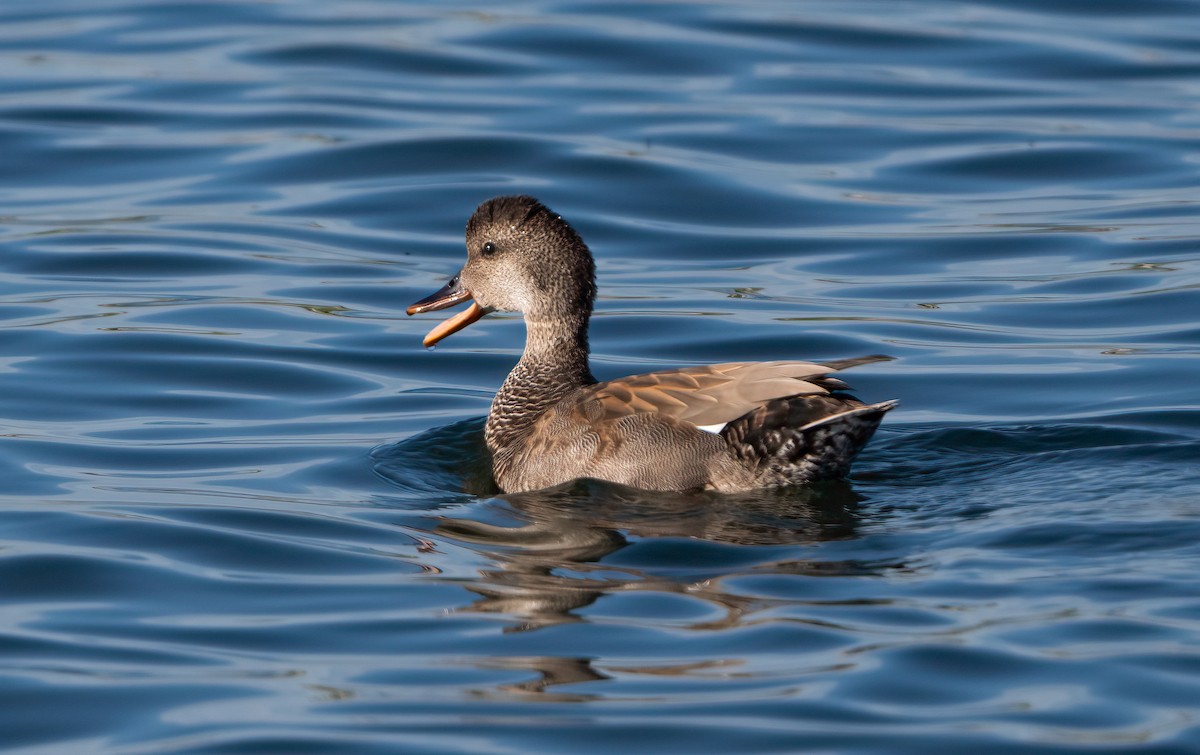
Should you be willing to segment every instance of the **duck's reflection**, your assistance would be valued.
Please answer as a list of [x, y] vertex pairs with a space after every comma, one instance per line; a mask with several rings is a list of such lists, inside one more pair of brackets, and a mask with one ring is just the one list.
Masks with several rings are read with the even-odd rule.
[[479, 690], [477, 694], [483, 697], [535, 697], [540, 701], [569, 702], [582, 702], [598, 699], [602, 695], [576, 692], [565, 692], [554, 688], [558, 686], [611, 679], [612, 677], [595, 669], [590, 659], [573, 657], [545, 656], [510, 656], [482, 658], [478, 664], [480, 668], [495, 669], [533, 670], [537, 675], [535, 679], [499, 685], [493, 690]]
[[[491, 689], [479, 689], [474, 692], [480, 697], [535, 698], [540, 702], [584, 702], [601, 699], [612, 701], [614, 696], [597, 692], [565, 691], [559, 687], [581, 683], [612, 680], [617, 675], [663, 678], [676, 677], [723, 677], [736, 672], [732, 670], [740, 665], [740, 661], [723, 659], [694, 660], [675, 663], [660, 663], [631, 665], [604, 663], [604, 670], [598, 669], [592, 659], [583, 657], [543, 656], [482, 657], [477, 663], [480, 668], [504, 670], [533, 671], [537, 677], [518, 682], [500, 684]], [[647, 701], [659, 699], [642, 697]]]
[[[480, 517], [443, 519], [435, 533], [475, 546], [497, 566], [480, 572], [480, 581], [466, 587], [480, 598], [462, 610], [502, 614], [519, 619], [505, 631], [522, 631], [582, 620], [576, 612], [606, 594], [633, 590], [669, 592], [700, 598], [721, 609], [724, 617], [694, 627], [715, 628], [735, 625], [746, 613], [763, 607], [763, 599], [743, 597], [722, 587], [725, 577], [749, 573], [778, 573], [828, 575], [869, 571], [879, 565], [800, 558], [781, 558], [774, 548], [763, 561], [747, 566], [745, 556], [714, 560], [680, 569], [678, 563], [663, 568], [607, 563], [603, 560], [640, 538], [675, 538], [734, 546], [757, 545], [800, 545], [855, 537], [860, 499], [846, 482], [799, 490], [761, 492], [743, 496], [653, 493], [592, 481], [580, 481], [570, 486], [489, 499], [470, 511]], [[523, 523], [503, 526], [480, 521], [500, 508]]]
[[[459, 583], [476, 597], [457, 611], [503, 616], [506, 632], [527, 632], [552, 626], [595, 621], [586, 609], [604, 597], [638, 592], [700, 599], [712, 609], [690, 622], [671, 621], [672, 630], [718, 631], [772, 619], [772, 609], [788, 607], [805, 601], [752, 594], [737, 578], [754, 575], [842, 576], [876, 574], [904, 565], [830, 556], [819, 544], [857, 539], [863, 520], [860, 496], [846, 483], [736, 495], [656, 493], [591, 481], [530, 493], [499, 495], [490, 479], [490, 464], [482, 439], [482, 420], [475, 419], [432, 430], [374, 453], [378, 473], [423, 498], [450, 489], [466, 489], [456, 517], [439, 519], [430, 540], [446, 539], [470, 546], [489, 562], [473, 581]], [[584, 647], [570, 656], [487, 656], [476, 661], [484, 668], [528, 670], [530, 678], [477, 691], [477, 695], [535, 696], [540, 700], [585, 701], [601, 694], [585, 687], [566, 690], [562, 687], [607, 680], [614, 675], [693, 676], [711, 673], [723, 676], [745, 661], [741, 657], [656, 659], [654, 664], [600, 662]], [[653, 624], [664, 618], [652, 607], [636, 621]]]

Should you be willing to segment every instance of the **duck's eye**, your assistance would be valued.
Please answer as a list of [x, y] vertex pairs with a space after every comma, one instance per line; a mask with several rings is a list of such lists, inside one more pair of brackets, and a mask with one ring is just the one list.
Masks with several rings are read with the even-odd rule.
[[481, 252], [483, 256], [492, 256], [496, 251], [496, 247], [494, 243], [490, 242], [486, 242], [481, 248]]

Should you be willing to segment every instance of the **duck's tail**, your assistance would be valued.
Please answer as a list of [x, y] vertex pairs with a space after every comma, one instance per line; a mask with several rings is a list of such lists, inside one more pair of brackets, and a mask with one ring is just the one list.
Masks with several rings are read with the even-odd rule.
[[900, 403], [894, 400], [867, 405], [851, 397], [834, 395], [811, 395], [775, 399], [728, 424], [721, 433], [736, 456], [756, 466], [766, 484], [780, 485], [803, 484], [820, 480], [844, 478], [848, 474], [852, 461], [874, 433], [885, 413]]

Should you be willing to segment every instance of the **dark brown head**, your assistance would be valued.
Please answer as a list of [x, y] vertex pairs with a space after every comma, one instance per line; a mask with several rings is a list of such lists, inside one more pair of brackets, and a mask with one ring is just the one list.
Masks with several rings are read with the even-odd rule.
[[532, 197], [522, 195], [493, 198], [480, 205], [467, 223], [466, 232], [467, 261], [459, 274], [441, 291], [411, 306], [408, 314], [439, 309], [470, 299], [474, 300], [471, 308], [438, 326], [425, 339], [426, 345], [431, 345], [492, 311], [516, 311], [524, 313], [526, 321], [545, 321], [586, 322], [592, 311], [595, 293], [595, 269], [591, 254], [579, 235], [561, 218]]

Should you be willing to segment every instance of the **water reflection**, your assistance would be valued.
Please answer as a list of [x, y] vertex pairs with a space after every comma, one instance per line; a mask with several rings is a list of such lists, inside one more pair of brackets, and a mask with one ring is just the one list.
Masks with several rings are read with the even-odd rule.
[[540, 701], [565, 702], [584, 702], [603, 698], [603, 695], [556, 690], [552, 687], [586, 682], [611, 680], [611, 676], [596, 669], [591, 659], [581, 657], [536, 656], [486, 657], [478, 661], [478, 667], [488, 669], [530, 670], [537, 674], [535, 678], [518, 682], [498, 685], [495, 690], [483, 689], [476, 690], [475, 694], [483, 698], [496, 697], [535, 697]]
[[[519, 620], [506, 631], [525, 631], [585, 620], [574, 611], [592, 604], [606, 594], [630, 591], [673, 593], [701, 599], [721, 610], [721, 618], [692, 622], [688, 629], [714, 629], [736, 626], [746, 613], [761, 608], [761, 599], [742, 596], [724, 586], [725, 577], [748, 573], [825, 576], [878, 570], [879, 565], [795, 557], [791, 550], [766, 550], [758, 560], [735, 546], [789, 546], [855, 538], [861, 499], [847, 482], [803, 489], [730, 496], [711, 494], [663, 494], [587, 480], [554, 489], [492, 498], [466, 510], [475, 517], [442, 519], [435, 533], [471, 545], [497, 567], [481, 570], [479, 580], [465, 587], [479, 598], [461, 610], [509, 615]], [[642, 538], [709, 542], [722, 546], [707, 555], [704, 566], [681, 575], [676, 569], [656, 569], [652, 559], [634, 559], [640, 565], [606, 564], [602, 561]], [[517, 526], [504, 526], [485, 521], [499, 514], [517, 518]]]
[[[451, 611], [456, 614], [495, 617], [511, 639], [570, 625], [569, 630], [538, 636], [533, 651], [510, 653], [500, 647], [470, 660], [479, 669], [517, 672], [519, 676], [472, 688], [473, 697], [568, 702], [614, 699], [614, 690], [627, 684], [659, 686], [669, 677], [736, 677], [770, 685], [751, 654], [735, 650], [704, 656], [747, 631], [767, 637], [790, 636], [789, 657], [804, 658], [830, 643], [845, 644], [855, 633], [843, 624], [846, 612], [887, 610], [886, 601], [832, 586], [825, 578], [874, 576], [906, 567], [859, 543], [864, 521], [878, 523], [882, 515], [846, 482], [734, 495], [650, 492], [586, 479], [549, 490], [500, 495], [492, 484], [480, 418], [434, 428], [373, 453], [377, 472], [432, 507], [450, 503], [432, 527], [422, 526], [433, 553], [465, 547], [477, 555], [474, 571], [448, 573], [440, 578], [471, 595]], [[610, 626], [620, 632], [635, 630], [652, 647], [666, 637], [673, 652], [626, 652], [614, 660], [608, 640]], [[691, 639], [706, 647], [699, 658], [684, 649]], [[624, 699], [657, 699], [638, 691]], [[803, 668], [831, 667], [804, 660]]]

